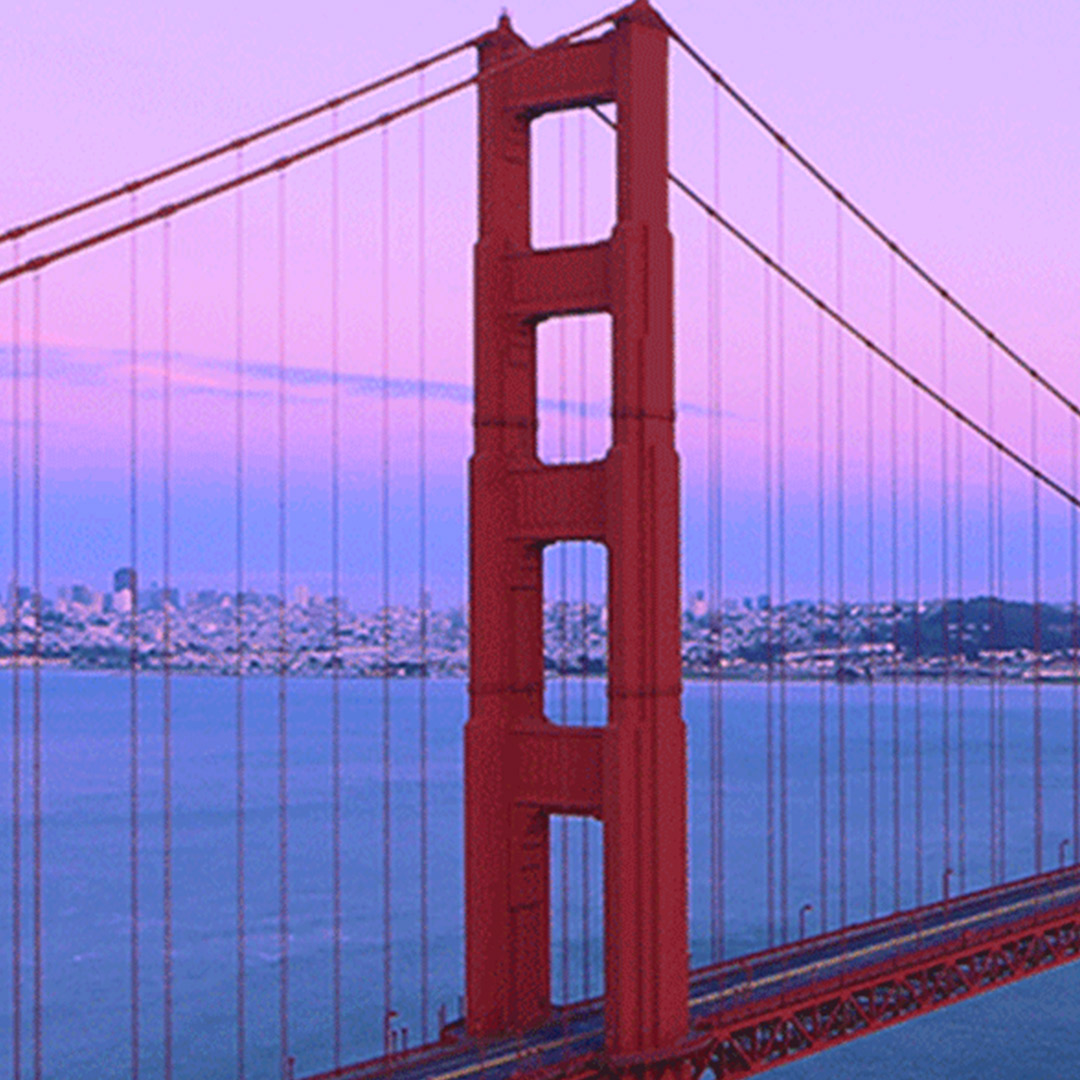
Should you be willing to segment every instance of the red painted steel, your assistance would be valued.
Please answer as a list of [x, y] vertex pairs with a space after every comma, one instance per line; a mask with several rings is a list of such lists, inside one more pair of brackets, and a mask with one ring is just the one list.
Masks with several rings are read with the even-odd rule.
[[719, 1013], [712, 1023], [698, 1023], [702, 1029], [711, 1028], [711, 1039], [704, 1061], [718, 1078], [753, 1075], [909, 1019], [1080, 958], [1080, 915], [1075, 911], [1033, 917], [1018, 924], [963, 936], [949, 949], [933, 948], [900, 960], [888, 961], [856, 976], [813, 983], [800, 994], [791, 994]]
[[[470, 466], [470, 714], [465, 737], [467, 1027], [474, 1037], [522, 1030], [550, 1016], [549, 814], [591, 814], [605, 825], [605, 1043], [610, 1066], [621, 1073], [637, 1066], [660, 1072], [679, 1060], [688, 1028], [686, 749], [682, 716], [679, 608], [679, 465], [674, 445], [673, 279], [667, 179], [667, 28], [646, 2], [626, 8], [603, 37], [533, 53], [504, 17], [479, 46], [480, 80], [479, 238], [475, 250], [475, 450]], [[583, 539], [605, 543], [609, 558], [609, 725], [577, 731], [552, 724], [544, 715], [542, 549], [553, 542]], [[617, 225], [605, 243], [535, 252], [530, 241], [530, 121], [546, 112], [614, 103], [618, 114]], [[612, 315], [613, 445], [603, 461], [545, 466], [537, 456], [536, 326], [544, 318], [605, 311]]]

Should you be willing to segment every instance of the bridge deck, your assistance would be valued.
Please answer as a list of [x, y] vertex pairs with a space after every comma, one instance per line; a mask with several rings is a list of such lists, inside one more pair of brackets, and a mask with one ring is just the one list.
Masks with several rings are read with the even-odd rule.
[[[1070, 867], [887, 917], [692, 972], [690, 1004], [697, 1068], [711, 1064], [718, 1075], [749, 1075], [934, 1008], [1080, 956], [1080, 867]], [[558, 1011], [551, 1021], [522, 1035], [480, 1042], [462, 1035], [460, 1024], [449, 1025], [439, 1042], [318, 1076], [311, 1080], [352, 1080], [391, 1075], [397, 1080], [464, 1080], [469, 1077], [501, 1080], [515, 1075], [545, 1073], [585, 1076], [594, 1073], [603, 1044], [602, 1006], [597, 1000]]]

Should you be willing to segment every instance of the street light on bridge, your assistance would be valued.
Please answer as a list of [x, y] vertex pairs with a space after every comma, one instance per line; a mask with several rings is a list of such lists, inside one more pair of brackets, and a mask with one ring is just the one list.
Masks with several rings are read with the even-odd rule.
[[804, 939], [806, 927], [806, 915], [814, 909], [812, 903], [804, 903], [799, 911], [799, 937], [800, 941]]

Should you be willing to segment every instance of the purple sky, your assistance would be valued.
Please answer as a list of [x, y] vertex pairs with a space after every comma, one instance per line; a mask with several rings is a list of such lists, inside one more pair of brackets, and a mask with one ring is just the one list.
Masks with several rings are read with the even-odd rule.
[[[1073, 104], [1080, 99], [1080, 26], [1069, 3], [850, 4], [747, 0], [719, 5], [666, 4], [669, 19], [845, 191], [1033, 362], [1078, 396], [1080, 217], [1075, 210], [1080, 143]], [[0, 222], [10, 225], [268, 121], [490, 26], [498, 11], [475, 0], [429, 5], [223, 5], [194, 0], [184, 5], [14, 3], [6, 13], [7, 58], [0, 72], [5, 160], [0, 180]], [[47, 574], [55, 580], [94, 576], [125, 560], [127, 247], [121, 243], [44, 278]], [[177, 352], [178, 577], [184, 585], [228, 581], [212, 568], [230, 563], [233, 203], [229, 199], [173, 224], [173, 344]], [[428, 118], [429, 375], [447, 386], [431, 413], [433, 539], [445, 539], [447, 558], [435, 562], [444, 598], [460, 593], [461, 468], [469, 443], [461, 391], [469, 379], [468, 273], [473, 221], [472, 100], [467, 96]], [[364, 379], [379, 374], [379, 142], [371, 136], [342, 153], [342, 368], [355, 378], [344, 399], [345, 523], [354, 536], [371, 536], [379, 408]], [[726, 247], [725, 340], [730, 588], [760, 592], [762, 271]], [[328, 337], [328, 161], [288, 174], [288, 356], [294, 369], [325, 373]], [[327, 468], [325, 376], [290, 387], [293, 578], [325, 585]], [[410, 121], [392, 134], [391, 356], [396, 376], [416, 374], [416, 124]], [[803, 533], [813, 521], [815, 422], [812, 318], [789, 297], [785, 343], [789, 366], [791, 528]], [[245, 195], [245, 354], [254, 365], [276, 363], [276, 192], [271, 181]], [[775, 245], [775, 150], [723, 106], [723, 206], [767, 247]], [[679, 246], [680, 399], [704, 403], [705, 256], [700, 218], [673, 196], [673, 222]], [[139, 240], [139, 332], [147, 390], [143, 434], [146, 560], [156, 559], [157, 401], [151, 390], [160, 349], [160, 229]], [[711, 187], [712, 96], [699, 76], [680, 58], [673, 62], [672, 164], [706, 192]], [[787, 168], [787, 249], [793, 265], [832, 299], [832, 207]], [[269, 572], [274, 551], [259, 547], [273, 497], [273, 382], [254, 373], [251, 383], [249, 466], [252, 574]], [[887, 260], [845, 226], [846, 310], [885, 342]], [[901, 283], [901, 355], [927, 376], [938, 377], [937, 305], [905, 279]], [[414, 533], [415, 407], [407, 395], [394, 405], [396, 526], [403, 541]], [[558, 239], [558, 119], [548, 118], [537, 129], [536, 238]], [[983, 346], [953, 322], [949, 323], [949, 387], [981, 417], [986, 410]], [[587, 232], [601, 235], [610, 217], [610, 139], [594, 122], [588, 128]], [[552, 0], [511, 9], [520, 32], [537, 42], [596, 15], [596, 6]], [[852, 530], [865, 530], [865, 419], [857, 419], [845, 443]], [[1028, 451], [1027, 388], [999, 378], [1001, 434]], [[924, 410], [924, 498], [930, 515], [940, 504], [938, 415]], [[1067, 424], [1041, 403], [1040, 455], [1067, 479]], [[681, 433], [689, 494], [702, 490], [704, 422], [688, 417]], [[568, 240], [577, 238], [578, 119], [566, 119]], [[549, 326], [541, 343], [541, 393], [557, 398], [560, 334]], [[376, 553], [355, 542], [344, 576], [358, 595], [372, 579]], [[863, 360], [847, 345], [847, 412], [859, 416]], [[1021, 481], [1008, 503], [1017, 523], [1015, 592], [1025, 588]], [[810, 557], [792, 560], [791, 595], [815, 591]], [[687, 547], [701, 548], [701, 498], [688, 500]], [[589, 364], [588, 396], [602, 413], [606, 372]], [[558, 413], [546, 410], [541, 440], [551, 454], [558, 447]], [[1052, 559], [1067, 516], [1050, 508], [1046, 524]], [[888, 383], [878, 375], [871, 429], [883, 424]], [[566, 334], [572, 397], [576, 395], [578, 334]], [[594, 418], [587, 434], [591, 454], [603, 449], [606, 425]], [[984, 498], [982, 464], [969, 472], [969, 502]], [[936, 534], [928, 533], [926, 579], [936, 581]], [[687, 585], [702, 582], [701, 557], [688, 551]], [[10, 288], [0, 298], [0, 341], [7, 343]], [[603, 352], [603, 326], [587, 332], [589, 356]], [[408, 562], [404, 542], [396, 579], [407, 596]], [[319, 120], [305, 134], [318, 138], [330, 129]], [[865, 565], [856, 557], [848, 577], [859, 580]], [[986, 545], [973, 520], [971, 546]], [[203, 179], [231, 174], [233, 161]]]

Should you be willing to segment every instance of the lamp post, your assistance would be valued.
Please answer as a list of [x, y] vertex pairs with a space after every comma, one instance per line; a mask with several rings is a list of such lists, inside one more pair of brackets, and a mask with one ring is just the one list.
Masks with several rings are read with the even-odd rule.
[[386, 1012], [384, 1020], [384, 1053], [388, 1055], [392, 1054], [396, 1049], [396, 1033], [393, 1029], [393, 1020], [399, 1015], [396, 1010], [391, 1009]]
[[1068, 838], [1063, 838], [1059, 845], [1059, 857], [1060, 867], [1064, 869], [1066, 862], [1065, 852], [1070, 842]]
[[799, 911], [799, 937], [800, 941], [804, 939], [806, 927], [806, 915], [814, 909], [812, 903], [804, 903]]
[[951, 867], [945, 867], [943, 874], [943, 879], [942, 884], [944, 905], [947, 912], [950, 897], [949, 888], [949, 881], [954, 871]]

